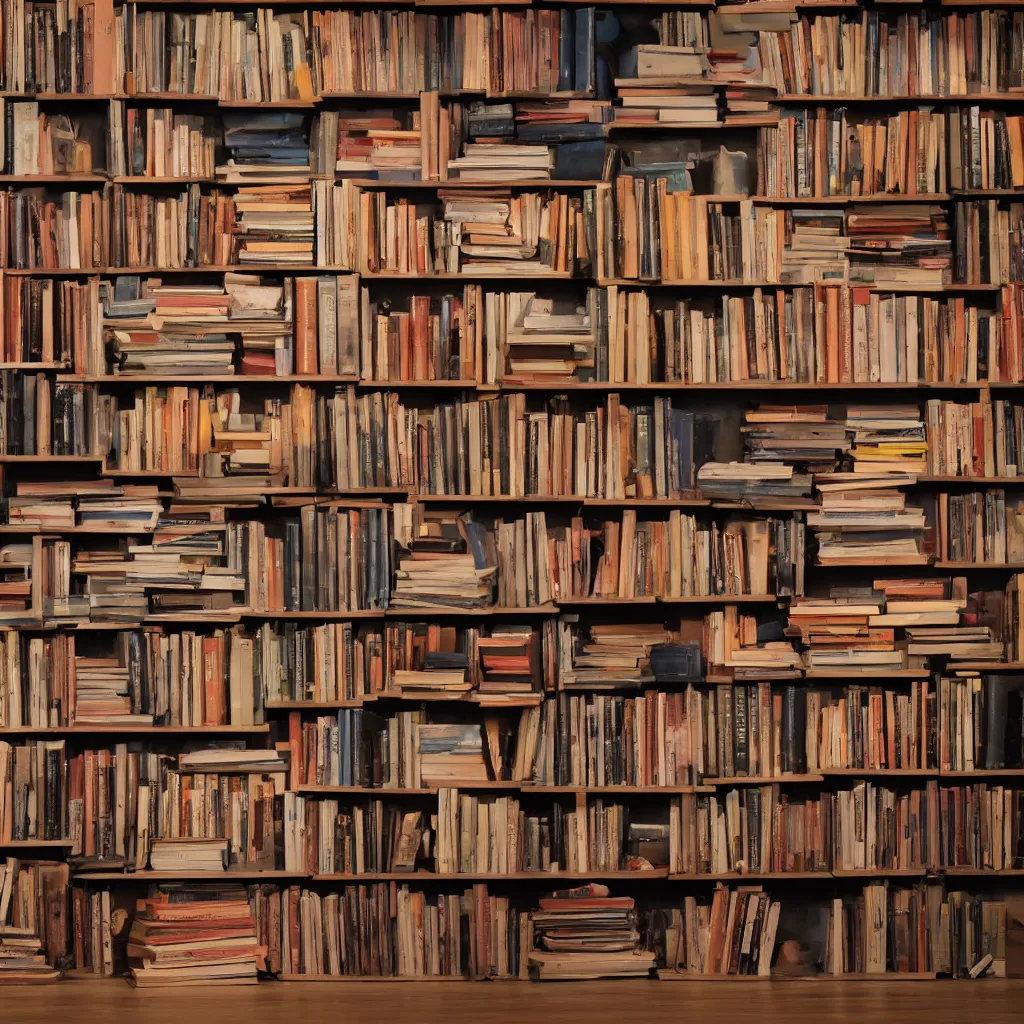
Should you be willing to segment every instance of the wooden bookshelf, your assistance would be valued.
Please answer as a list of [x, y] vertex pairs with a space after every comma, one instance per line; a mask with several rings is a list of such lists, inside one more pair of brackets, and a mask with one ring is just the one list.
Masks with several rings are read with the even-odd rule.
[[[653, 896], [679, 910], [685, 894], [757, 885], [786, 904], [835, 893], [852, 934], [856, 898], [929, 885], [965, 892], [978, 922], [993, 878], [1017, 886], [1022, 768], [939, 768], [993, 762], [978, 722], [1004, 674], [1024, 673], [1016, 621], [1024, 553], [1016, 528], [1024, 368], [1024, 267], [1014, 242], [1024, 228], [1024, 80], [997, 43], [1024, 33], [1024, 0], [807, 0], [621, 0], [603, 7], [532, 0], [277, 0], [252, 27], [252, 0], [138, 0], [129, 27], [82, 0], [105, 24], [79, 29], [89, 74], [52, 46], [53, 69], [4, 51], [0, 96], [12, 127], [0, 155], [0, 219], [9, 229], [0, 265], [0, 498], [0, 836], [30, 803], [17, 832], [77, 837], [0, 842], [0, 854], [58, 862], [81, 850], [104, 870], [71, 872], [71, 883], [115, 905], [122, 887], [216, 880], [259, 884], [285, 921], [293, 888], [308, 905], [355, 888], [397, 922], [401, 900], [487, 899], [488, 923], [517, 924], [545, 891], [596, 881], [636, 895], [639, 933]], [[899, 490], [927, 525], [906, 528], [917, 553], [859, 553], [852, 545], [881, 527], [851, 525], [823, 466], [890, 489], [871, 467], [915, 466]], [[227, 832], [240, 866], [224, 872], [113, 870], [113, 863], [148, 864], [144, 786], [153, 828]], [[888, 867], [777, 872], [758, 867], [893, 859], [892, 818], [940, 846], [968, 808], [988, 825], [910, 863], [976, 858], [999, 869]], [[695, 41], [701, 73], [653, 74], [614, 81], [603, 51], [647, 44], [650, 34]], [[906, 53], [880, 68], [861, 38], [869, 9], [895, 47], [928, 15], [945, 72], [930, 74]], [[906, 654], [889, 670], [861, 654], [954, 643], [914, 629], [974, 627], [977, 659]], [[217, 11], [249, 45], [243, 73], [189, 47], [216, 45], [197, 20]], [[177, 756], [203, 749], [264, 751], [268, 767], [188, 772]], [[936, 620], [907, 625], [884, 585], [901, 579], [943, 606]], [[701, 668], [668, 676], [651, 668], [655, 644], [699, 647]], [[838, 37], [840, 17], [862, 68], [788, 51]], [[948, 51], [956, 28], [992, 56], [1002, 88]], [[804, 599], [834, 595], [879, 610], [815, 623]], [[737, 73], [710, 22], [744, 54], [754, 36], [762, 82]], [[510, 927], [481, 975], [522, 975]], [[718, 146], [746, 160], [727, 191], [710, 195]], [[355, 873], [350, 847], [373, 841], [392, 870]], [[709, 462], [755, 468], [733, 488], [700, 473]], [[1010, 849], [992, 849], [994, 801], [1006, 796]], [[386, 12], [437, 19], [411, 42]], [[346, 34], [374, 15], [374, 61]], [[843, 980], [933, 979], [927, 971], [841, 974]], [[523, 870], [547, 862], [618, 864], [619, 870]], [[604, 11], [619, 12], [620, 39], [596, 42]], [[273, 164], [250, 137], [267, 130], [282, 144]], [[875, 841], [843, 834], [843, 821], [872, 821]], [[132, 715], [227, 725], [132, 725]], [[280, 970], [286, 982], [362, 980]], [[670, 980], [771, 979], [659, 971]], [[820, 28], [783, 39], [787, 14]], [[954, 528], [971, 556], [942, 558]], [[789, 488], [772, 485], [779, 464], [795, 469]], [[691, 67], [697, 52], [653, 54]], [[826, 838], [825, 855], [805, 830], [811, 820]], [[746, 16], [782, 15], [754, 31]], [[826, 649], [842, 665], [812, 667]]]

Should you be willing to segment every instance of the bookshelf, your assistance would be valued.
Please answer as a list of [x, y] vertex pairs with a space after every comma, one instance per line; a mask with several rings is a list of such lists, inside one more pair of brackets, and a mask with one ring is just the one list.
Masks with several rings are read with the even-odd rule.
[[[0, 25], [24, 27], [0, 55], [0, 818], [0, 929], [45, 893], [65, 911], [34, 925], [49, 960], [73, 960], [76, 973], [121, 974], [128, 932], [112, 934], [112, 911], [179, 883], [243, 883], [270, 974], [289, 981], [527, 977], [546, 973], [540, 894], [593, 882], [630, 897], [660, 978], [770, 978], [774, 941], [755, 952], [721, 949], [725, 930], [773, 934], [781, 909], [821, 918], [805, 964], [814, 977], [921, 979], [1007, 970], [1005, 899], [1024, 874], [1020, 589], [1024, 572], [1024, 122], [1024, 74], [1004, 42], [1024, 32], [1022, 2], [625, 2], [280, 0], [262, 8], [248, 0], [0, 0]], [[226, 845], [226, 871], [192, 868], [185, 838]], [[149, 865], [180, 851], [181, 871]]]

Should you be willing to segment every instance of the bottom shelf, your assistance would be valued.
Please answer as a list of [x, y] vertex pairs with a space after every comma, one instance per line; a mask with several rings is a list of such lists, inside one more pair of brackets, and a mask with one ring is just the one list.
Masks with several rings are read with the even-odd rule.
[[[348, 975], [340, 976], [322, 975], [280, 974], [274, 979], [268, 979], [266, 984], [271, 984], [275, 981], [286, 983], [357, 983], [364, 982], [375, 983], [398, 982], [443, 983], [451, 982], [456, 983], [475, 981], [484, 979], [474, 979], [464, 976], [427, 976], [423, 977], [409, 976], [386, 977], [376, 976], [358, 976]], [[505, 978], [485, 980], [514, 981], [519, 979], [509, 977]]]
[[859, 981], [930, 981], [937, 980], [936, 972], [862, 974], [853, 974], [833, 975], [827, 974], [797, 975], [775, 974], [767, 976], [753, 975], [717, 975], [695, 974], [659, 969], [657, 975], [659, 980], [673, 982], [784, 982], [829, 981], [836, 982]]
[[[666, 982], [709, 983], [870, 982], [910, 982], [955, 980], [947, 978], [939, 979], [935, 972], [830, 975], [826, 974], [800, 975], [774, 974], [769, 976], [747, 975], [717, 975], [691, 974], [664, 969], [660, 969], [649, 979], [633, 978], [627, 980], [645, 980]], [[532, 979], [524, 979], [513, 976], [479, 979], [462, 976], [389, 977], [375, 976], [351, 976], [309, 975], [284, 973], [270, 978], [259, 979], [261, 985], [287, 984], [420, 983], [460, 983], [479, 982], [498, 983], [528, 982]], [[74, 982], [89, 981], [127, 984], [125, 977], [98, 975], [87, 971], [71, 970], [64, 973], [61, 982]], [[995, 978], [983, 978], [975, 980], [1006, 980]], [[595, 978], [594, 980], [616, 980], [611, 978]], [[544, 979], [549, 982], [562, 979]], [[208, 987], [201, 984], [193, 987]], [[960, 981], [970, 980], [962, 977]]]

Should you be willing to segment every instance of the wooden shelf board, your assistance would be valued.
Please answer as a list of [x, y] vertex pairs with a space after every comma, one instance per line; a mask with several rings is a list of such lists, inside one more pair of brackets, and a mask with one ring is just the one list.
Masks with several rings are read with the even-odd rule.
[[1024, 570], [1024, 562], [1007, 563], [1003, 562], [971, 562], [938, 560], [933, 563], [935, 567], [961, 571], [969, 571], [982, 570], [1020, 572]]
[[824, 776], [820, 774], [809, 774], [791, 773], [777, 776], [705, 777], [703, 781], [706, 786], [719, 787], [759, 785], [818, 783], [825, 782]]
[[436, 795], [440, 788], [454, 789], [461, 792], [480, 791], [503, 791], [549, 795], [569, 795], [584, 794], [629, 796], [634, 795], [648, 795], [671, 796], [686, 793], [710, 793], [715, 791], [710, 779], [703, 785], [645, 786], [606, 785], [584, 786], [535, 784], [530, 782], [501, 780], [495, 781], [451, 780], [444, 783], [418, 788], [392, 788], [301, 784], [296, 788], [297, 792], [313, 795], [350, 795], [384, 797]]
[[122, 881], [145, 882], [202, 880], [227, 881], [241, 879], [268, 880], [277, 879], [308, 879], [312, 876], [308, 872], [261, 869], [232, 868], [224, 871], [156, 871], [147, 869], [132, 872], [118, 871], [74, 872], [72, 877], [77, 881], [100, 881], [107, 882]]
[[900, 877], [922, 877], [932, 873], [924, 868], [865, 868], [863, 869], [833, 869], [832, 874], [837, 878], [869, 878]]
[[947, 666], [946, 671], [955, 670], [973, 670], [987, 672], [1024, 672], [1024, 662], [962, 661], [950, 662]]
[[293, 374], [277, 376], [272, 375], [222, 374], [199, 374], [175, 375], [139, 373], [122, 373], [92, 376], [76, 374], [60, 374], [57, 379], [63, 382], [106, 384], [161, 385], [200, 383], [263, 384], [324, 384], [359, 383], [355, 375], [322, 374], [312, 375], [299, 375]]
[[371, 694], [361, 698], [347, 699], [340, 699], [332, 701], [315, 701], [293, 700], [269, 701], [265, 702], [265, 710], [270, 711], [335, 710], [345, 708], [361, 707], [366, 703], [371, 703], [375, 696]]
[[844, 681], [897, 679], [912, 680], [920, 680], [929, 679], [933, 673], [928, 669], [897, 669], [889, 671], [866, 671], [844, 670], [839, 669], [832, 671], [815, 669], [805, 671], [804, 678], [808, 680], [829, 680]]
[[376, 191], [406, 190], [427, 191], [448, 190], [455, 189], [492, 191], [497, 188], [518, 191], [534, 190], [541, 187], [571, 188], [575, 189], [596, 187], [604, 183], [598, 179], [565, 179], [545, 178], [525, 179], [506, 182], [482, 181], [451, 178], [444, 180], [402, 180], [382, 178], [378, 179], [360, 177], [352, 178], [344, 179], [362, 189]]
[[796, 975], [774, 974], [765, 976], [757, 975], [720, 975], [692, 974], [664, 969], [658, 969], [657, 976], [659, 981], [699, 983], [708, 982], [758, 982], [763, 983], [819, 981], [832, 982], [867, 981], [883, 981], [898, 982], [935, 980], [937, 976], [934, 972], [897, 973], [891, 972], [876, 974], [854, 974], [830, 975], [826, 974]]
[[277, 981], [288, 984], [303, 983], [325, 983], [329, 984], [350, 983], [368, 983], [383, 982], [388, 983], [403, 982], [426, 983], [454, 983], [467, 982], [477, 980], [462, 975], [452, 976], [381, 976], [289, 974], [277, 975]]
[[0, 850], [18, 849], [60, 849], [73, 847], [74, 843], [71, 839], [48, 840], [42, 839], [28, 839], [24, 840], [0, 840]]
[[801, 871], [799, 872], [757, 872], [741, 873], [737, 872], [715, 873], [672, 873], [668, 876], [670, 881], [695, 881], [708, 882], [729, 881], [744, 884], [751, 882], [774, 880], [804, 880], [819, 879], [828, 880], [833, 877], [830, 871]]
[[383, 881], [479, 882], [488, 881], [552, 881], [567, 880], [578, 881], [639, 879], [646, 881], [663, 881], [670, 877], [667, 869], [650, 869], [645, 871], [529, 872], [495, 872], [439, 873], [425, 871], [364, 873], [356, 875], [346, 874], [314, 874], [311, 879], [318, 882], [339, 881], [353, 884], [362, 882]]
[[1005, 91], [1000, 92], [969, 94], [886, 95], [843, 95], [779, 94], [770, 102], [785, 106], [824, 106], [867, 105], [882, 106], [887, 105], [912, 106], [925, 105], [970, 106], [1011, 102], [1024, 102], [1024, 92]]
[[227, 726], [177, 726], [102, 724], [101, 723], [59, 727], [38, 727], [26, 726], [0, 727], [0, 737], [5, 735], [18, 736], [58, 736], [107, 734], [130, 735], [200, 735], [265, 734], [269, 732], [269, 725]]

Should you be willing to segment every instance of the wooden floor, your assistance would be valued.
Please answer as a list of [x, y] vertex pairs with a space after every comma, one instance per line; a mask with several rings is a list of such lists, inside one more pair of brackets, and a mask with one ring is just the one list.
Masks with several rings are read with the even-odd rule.
[[528, 1024], [564, 1022], [649, 1024], [654, 1021], [777, 1024], [889, 1024], [954, 1024], [1020, 1024], [1024, 1019], [1024, 981], [853, 982], [679, 983], [622, 980], [601, 982], [521, 983], [438, 983], [262, 984], [257, 987], [179, 990], [164, 994], [136, 992], [121, 982], [71, 981], [44, 987], [0, 987], [0, 1021], [4, 1024], [112, 1024], [294, 1024], [386, 1022], [392, 1024]]

